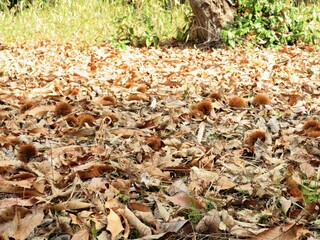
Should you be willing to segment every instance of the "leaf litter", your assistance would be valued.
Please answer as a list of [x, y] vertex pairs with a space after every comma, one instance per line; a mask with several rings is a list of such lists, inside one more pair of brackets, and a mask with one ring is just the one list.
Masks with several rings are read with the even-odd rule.
[[214, 49], [207, 51], [173, 48], [161, 49], [129, 48], [121, 51], [106, 44], [83, 47], [72, 43], [62, 44], [44, 40], [37, 43], [13, 44], [0, 51], [1, 68], [0, 115], [0, 182], [0, 230], [2, 238], [27, 239], [120, 239], [190, 239], [196, 237], [210, 239], [250, 238], [255, 239], [312, 239], [319, 237], [319, 195], [318, 182], [320, 177], [319, 158], [319, 139], [320, 53], [314, 46], [284, 47], [277, 50], [267, 49]]

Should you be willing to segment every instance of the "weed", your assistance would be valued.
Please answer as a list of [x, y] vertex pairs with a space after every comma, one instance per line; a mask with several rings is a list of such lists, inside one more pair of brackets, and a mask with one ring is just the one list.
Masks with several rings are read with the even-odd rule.
[[320, 193], [318, 191], [318, 183], [319, 182], [315, 181], [304, 180], [302, 185], [301, 186], [301, 190], [304, 197], [305, 201], [307, 204], [311, 202], [318, 201], [319, 201], [320, 197]]
[[226, 29], [221, 32], [221, 34], [225, 42], [232, 47], [244, 41], [263, 46], [268, 47], [282, 44], [289, 45], [295, 44], [301, 41], [308, 43], [317, 44], [320, 34], [320, 23], [319, 10], [315, 7], [308, 7], [302, 6], [298, 7], [292, 6], [286, 1], [282, 0], [278, 1], [270, 0], [240, 0], [239, 3], [238, 12], [233, 23], [226, 27]]
[[206, 212], [208, 212], [213, 209], [216, 209], [216, 207], [213, 201], [206, 201], [205, 208]]
[[116, 194], [116, 195], [122, 203], [126, 203], [129, 202], [130, 198], [126, 196], [119, 192]]
[[197, 209], [196, 207], [192, 207], [190, 211], [187, 213], [187, 217], [190, 221], [191, 223], [195, 225], [203, 218], [204, 214]]
[[90, 222], [91, 226], [91, 232], [92, 236], [94, 239], [98, 239], [98, 234], [96, 228], [96, 223], [95, 222], [91, 220]]

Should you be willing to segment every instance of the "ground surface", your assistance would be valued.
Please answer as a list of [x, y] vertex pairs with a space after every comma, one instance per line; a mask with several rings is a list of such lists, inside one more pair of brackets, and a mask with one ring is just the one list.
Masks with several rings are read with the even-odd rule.
[[[161, 239], [188, 239], [196, 236], [200, 239], [227, 239], [238, 238], [269, 239], [298, 239], [302, 236], [317, 238], [318, 216], [319, 143], [320, 52], [312, 47], [284, 47], [278, 50], [254, 49], [215, 50], [203, 51], [192, 49], [144, 49], [130, 48], [119, 50], [106, 45], [80, 47], [74, 44], [58, 44], [43, 40], [42, 42], [3, 46], [0, 52], [0, 182], [0, 230], [4, 238], [29, 239], [115, 239], [119, 237], [130, 238]], [[254, 98], [258, 93], [266, 95]]]

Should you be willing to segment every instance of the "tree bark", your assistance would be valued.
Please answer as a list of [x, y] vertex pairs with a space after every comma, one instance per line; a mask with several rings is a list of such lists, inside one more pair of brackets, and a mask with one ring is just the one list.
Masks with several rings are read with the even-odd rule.
[[191, 35], [192, 39], [199, 41], [203, 43], [221, 42], [220, 30], [226, 24], [232, 22], [233, 16], [236, 11], [229, 0], [189, 0], [192, 10], [195, 16], [195, 20], [191, 28]]

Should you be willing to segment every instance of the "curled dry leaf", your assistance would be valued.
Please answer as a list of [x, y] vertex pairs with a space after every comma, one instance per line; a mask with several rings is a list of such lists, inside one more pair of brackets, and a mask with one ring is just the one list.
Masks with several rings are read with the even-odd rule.
[[35, 103], [30, 101], [27, 102], [22, 105], [21, 104], [20, 111], [22, 113], [23, 113], [31, 109], [35, 106]]
[[281, 196], [279, 200], [281, 204], [283, 213], [286, 214], [287, 214], [287, 213], [291, 206], [292, 202], [290, 199], [286, 199], [285, 197]]
[[114, 105], [116, 102], [116, 98], [112, 96], [108, 95], [106, 96], [103, 97], [103, 98], [98, 101], [98, 103], [99, 103], [105, 106]]
[[168, 222], [170, 217], [170, 214], [162, 203], [158, 200], [156, 200], [156, 202], [157, 208], [162, 219], [166, 222]]
[[163, 223], [161, 227], [162, 227], [163, 232], [167, 232], [171, 233], [169, 232], [175, 233], [179, 232], [179, 230], [185, 226], [189, 221], [187, 220], [179, 220], [181, 221], [176, 221], [165, 223]]
[[221, 221], [219, 213], [217, 210], [211, 210], [204, 216], [196, 226], [196, 231], [197, 233], [206, 234], [216, 234], [221, 232], [219, 228], [219, 226]]
[[144, 236], [148, 236], [152, 234], [151, 228], [146, 225], [140, 221], [138, 217], [135, 216], [133, 212], [126, 207], [125, 208], [124, 215], [128, 221], [131, 226], [138, 230], [141, 235]]
[[56, 211], [69, 210], [85, 209], [95, 206], [91, 203], [84, 202], [80, 200], [71, 200], [69, 201], [56, 204], [54, 204], [51, 208], [51, 209]]
[[152, 212], [150, 211], [145, 212], [143, 211], [139, 211], [135, 210], [134, 213], [141, 221], [145, 223], [154, 227], [157, 225], [157, 222]]

